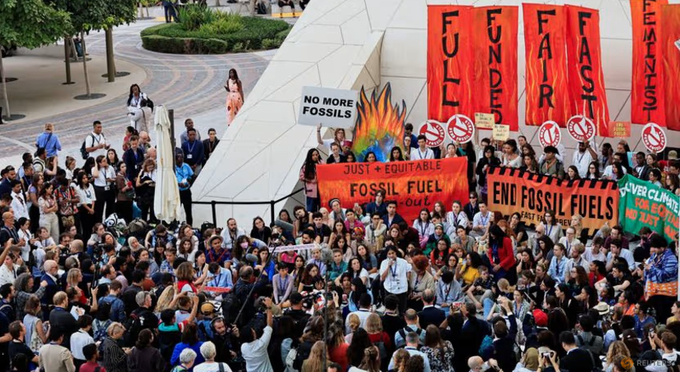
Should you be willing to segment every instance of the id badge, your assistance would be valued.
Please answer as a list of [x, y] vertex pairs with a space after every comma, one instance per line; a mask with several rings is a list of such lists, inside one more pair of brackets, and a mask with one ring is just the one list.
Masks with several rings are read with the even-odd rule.
[[191, 154], [187, 154], [187, 158], [186, 156], [187, 159], [192, 159], [193, 157], [193, 155]]
[[105, 191], [109, 191], [110, 190], [110, 186], [108, 184], [104, 187]]

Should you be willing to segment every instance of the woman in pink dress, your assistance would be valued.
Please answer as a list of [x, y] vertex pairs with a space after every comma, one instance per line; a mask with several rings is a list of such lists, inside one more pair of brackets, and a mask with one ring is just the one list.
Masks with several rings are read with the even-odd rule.
[[232, 68], [229, 71], [229, 77], [226, 83], [225, 88], [228, 93], [226, 102], [227, 116], [228, 125], [230, 125], [235, 117], [237, 115], [243, 104], [244, 98], [242, 86], [241, 82], [239, 78], [236, 70]]

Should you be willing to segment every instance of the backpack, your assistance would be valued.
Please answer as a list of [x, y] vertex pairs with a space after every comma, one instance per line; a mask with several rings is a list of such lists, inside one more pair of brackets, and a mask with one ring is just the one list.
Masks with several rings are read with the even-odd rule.
[[591, 338], [587, 345], [585, 345], [583, 340], [581, 336], [577, 335], [579, 342], [582, 346], [578, 348], [588, 353], [589, 356], [593, 365], [592, 372], [602, 372], [602, 363], [599, 358], [599, 357], [595, 355], [590, 349], [594, 344], [595, 340], [595, 336], [591, 337]]
[[[401, 337], [402, 337], [402, 341], [394, 346], [396, 347], [394, 348], [400, 348], [406, 345], [406, 333], [405, 328], [401, 328], [398, 332]], [[416, 333], [418, 334], [419, 338], [419, 344], [420, 342], [420, 338], [424, 332], [421, 328], [417, 328], [415, 332]]]
[[142, 329], [141, 319], [140, 319], [139, 315], [132, 311], [129, 316], [126, 320], [124, 326], [127, 331], [124, 338], [127, 345], [134, 345], [135, 342], [139, 333]]
[[[89, 157], [90, 156], [86, 149], [86, 142], [87, 136], [83, 141], [81, 146], [80, 148], [80, 152], [83, 159], [83, 160], [87, 160]], [[93, 146], [94, 144], [94, 136], [91, 134], [89, 134], [90, 138], [91, 136], [93, 140]]]
[[136, 218], [129, 223], [127, 227], [127, 233], [140, 239], [144, 239], [146, 234], [148, 230], [148, 223], [140, 218]]

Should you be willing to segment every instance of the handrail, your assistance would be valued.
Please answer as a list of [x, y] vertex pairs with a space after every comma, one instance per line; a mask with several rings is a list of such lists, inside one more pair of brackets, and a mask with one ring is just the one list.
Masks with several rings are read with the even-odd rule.
[[218, 201], [214, 200], [210, 201], [193, 201], [192, 204], [203, 205], [211, 205], [212, 217], [212, 221], [215, 226], [217, 225], [216, 205], [263, 205], [270, 204], [270, 215], [271, 223], [275, 222], [276, 218], [274, 209], [276, 204], [284, 200], [305, 190], [303, 187], [292, 192], [285, 196], [275, 200], [263, 201]]

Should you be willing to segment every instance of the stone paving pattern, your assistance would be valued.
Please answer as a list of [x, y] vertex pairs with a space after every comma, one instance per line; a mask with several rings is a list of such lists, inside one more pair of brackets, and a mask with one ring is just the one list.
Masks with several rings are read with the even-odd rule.
[[[224, 86], [230, 68], [234, 68], [238, 70], [246, 95], [251, 90], [269, 63], [266, 53], [250, 53], [219, 55], [180, 55], [156, 53], [143, 49], [139, 32], [145, 28], [158, 24], [155, 20], [147, 20], [114, 29], [114, 50], [116, 60], [124, 60], [142, 67], [147, 75], [146, 81], [137, 82], [155, 103], [175, 110], [175, 123], [182, 131], [184, 118], [198, 115], [207, 111], [224, 108], [226, 93]], [[117, 97], [113, 96], [104, 98], [101, 103], [85, 109], [59, 113], [49, 117], [31, 121], [29, 117], [19, 123], [0, 126], [0, 136], [7, 138], [0, 139], [1, 157], [13, 156], [25, 152], [27, 148], [34, 149], [35, 138], [42, 132], [44, 123], [51, 122], [58, 124], [57, 131], [64, 149], [77, 149], [90, 129], [93, 121], [100, 120], [104, 125], [104, 132], [110, 140], [124, 137], [124, 128], [130, 124], [126, 115], [126, 103], [128, 92], [127, 86]], [[86, 38], [89, 54], [105, 56], [105, 42], [104, 33], [94, 33]], [[226, 114], [225, 121], [208, 123], [212, 127], [218, 128], [218, 136], [226, 130]], [[75, 74], [78, 68], [72, 64], [72, 70]], [[63, 73], [63, 64], [58, 69]], [[59, 108], [55, 106], [54, 111], [58, 112]]]

